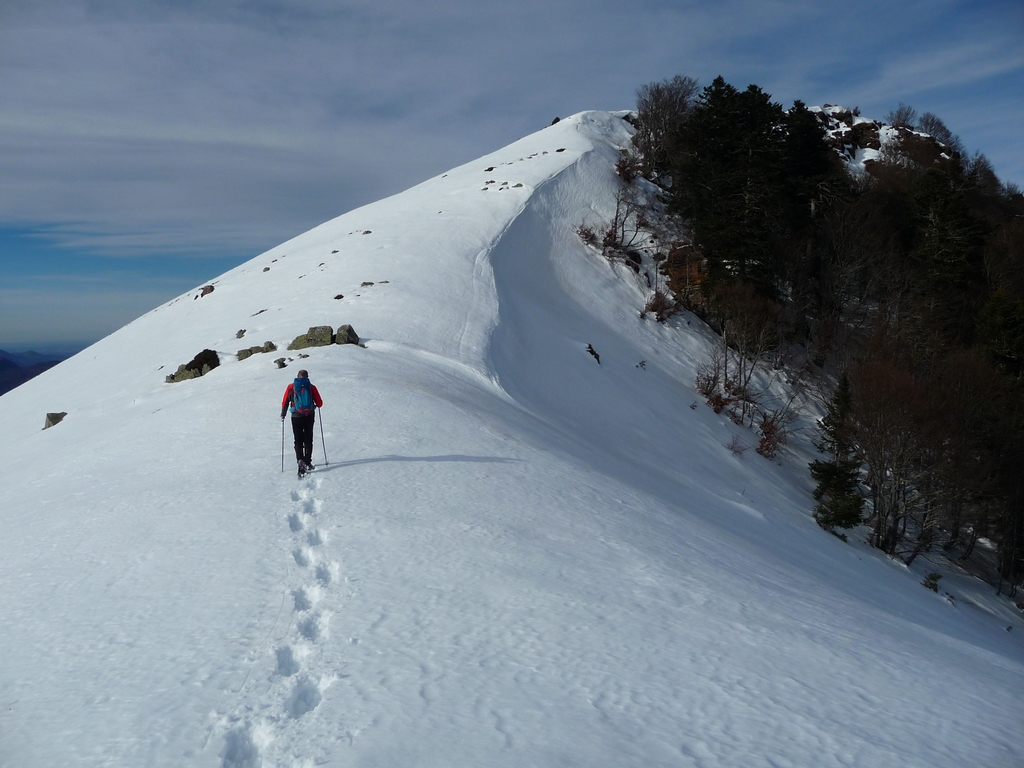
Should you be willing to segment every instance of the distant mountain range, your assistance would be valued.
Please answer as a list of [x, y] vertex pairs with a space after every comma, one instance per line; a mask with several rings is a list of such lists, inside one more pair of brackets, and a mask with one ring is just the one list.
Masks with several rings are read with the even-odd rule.
[[15, 388], [61, 362], [65, 358], [57, 356], [40, 354], [32, 351], [21, 353], [10, 353], [0, 349], [0, 395], [5, 393]]

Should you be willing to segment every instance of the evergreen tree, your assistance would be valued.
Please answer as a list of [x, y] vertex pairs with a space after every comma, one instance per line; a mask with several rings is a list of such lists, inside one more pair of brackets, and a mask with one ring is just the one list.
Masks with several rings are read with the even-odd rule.
[[974, 322], [981, 305], [985, 287], [982, 257], [986, 231], [985, 223], [969, 209], [962, 189], [964, 184], [959, 164], [947, 161], [941, 168], [930, 169], [919, 178], [911, 193], [913, 209], [916, 216], [916, 239], [911, 255], [917, 283], [914, 288], [929, 324], [941, 330], [947, 343], [972, 343], [974, 334]]
[[815, 511], [815, 518], [822, 527], [830, 530], [836, 528], [852, 528], [860, 523], [863, 504], [863, 498], [858, 489], [859, 470], [860, 462], [855, 456], [850, 426], [850, 412], [853, 401], [849, 379], [843, 373], [820, 426], [822, 439], [816, 444], [819, 450], [830, 455], [829, 461], [811, 461], [810, 468], [812, 476], [817, 482], [813, 495], [818, 504]]
[[782, 149], [784, 137], [781, 105], [771, 102], [770, 96], [752, 84], [742, 93], [719, 77], [701, 92], [696, 105], [680, 130], [673, 166], [675, 205], [690, 221], [695, 240], [707, 259], [712, 282], [733, 277], [750, 282], [772, 294], [779, 274], [774, 252], [775, 234], [780, 222], [779, 192], [783, 176]]

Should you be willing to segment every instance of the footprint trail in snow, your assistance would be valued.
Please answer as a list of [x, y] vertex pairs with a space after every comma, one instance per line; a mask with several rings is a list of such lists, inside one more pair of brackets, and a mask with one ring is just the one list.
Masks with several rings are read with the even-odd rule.
[[290, 509], [282, 519], [283, 535], [289, 546], [280, 555], [287, 560], [287, 583], [282, 585], [282, 612], [264, 642], [254, 650], [251, 670], [237, 693], [238, 702], [231, 714], [213, 713], [213, 732], [219, 735], [221, 768], [259, 768], [266, 765], [313, 765], [326, 758], [327, 741], [351, 740], [343, 724], [333, 723], [323, 739], [317, 739], [316, 713], [333, 683], [344, 678], [344, 661], [328, 643], [332, 613], [351, 594], [342, 594], [346, 587], [339, 562], [329, 556], [329, 537], [322, 527], [324, 501], [317, 495], [323, 480], [308, 478], [291, 495]]

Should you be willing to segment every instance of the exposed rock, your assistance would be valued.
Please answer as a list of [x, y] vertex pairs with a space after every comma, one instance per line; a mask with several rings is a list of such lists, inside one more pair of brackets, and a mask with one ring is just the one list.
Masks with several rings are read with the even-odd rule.
[[359, 337], [351, 325], [346, 324], [339, 327], [337, 330], [335, 344], [359, 344]]
[[271, 341], [267, 341], [261, 346], [254, 346], [238, 351], [237, 356], [239, 360], [243, 360], [255, 354], [272, 352], [277, 350], [277, 346]]
[[335, 300], [339, 300], [344, 298], [344, 296], [343, 294], [339, 294], [334, 297]]
[[853, 126], [853, 118], [854, 116], [852, 111], [848, 109], [840, 109], [832, 112], [832, 117], [838, 121], [848, 126]]
[[165, 382], [172, 383], [200, 377], [220, 365], [219, 357], [214, 350], [205, 349], [188, 363], [180, 365], [175, 373], [167, 376]]
[[214, 291], [215, 288], [212, 284], [201, 287], [200, 297], [204, 297], [208, 295]]
[[286, 367], [286, 358], [282, 357], [274, 360], [274, 362], [278, 368], [282, 368]]
[[879, 150], [881, 146], [878, 127], [875, 123], [866, 122], [854, 125], [849, 134], [850, 139], [854, 145], [858, 147]]
[[240, 339], [241, 338], [245, 336], [246, 330], [244, 329], [240, 329], [236, 334], [236, 338]]
[[67, 414], [67, 412], [61, 412], [57, 413], [47, 413], [46, 415], [43, 430], [47, 429], [61, 422]]
[[334, 340], [333, 330], [331, 326], [317, 326], [308, 328], [307, 333], [296, 337], [288, 347], [288, 350], [296, 350], [310, 347], [325, 346], [332, 344]]

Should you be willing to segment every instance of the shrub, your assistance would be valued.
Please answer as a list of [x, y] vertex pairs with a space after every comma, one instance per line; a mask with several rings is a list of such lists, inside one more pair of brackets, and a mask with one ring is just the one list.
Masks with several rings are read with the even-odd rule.
[[731, 441], [726, 446], [735, 456], [742, 456], [749, 447], [743, 444], [738, 435], [733, 435]]
[[772, 459], [777, 455], [778, 448], [786, 442], [786, 435], [778, 420], [769, 414], [763, 414], [759, 424], [760, 439], [756, 451], [765, 458]]
[[593, 245], [596, 241], [597, 237], [593, 226], [586, 223], [580, 223], [575, 227], [575, 231], [583, 243], [589, 245]]
[[934, 592], [938, 593], [938, 583], [942, 576], [941, 574], [933, 572], [928, 574], [922, 582], [922, 585]]
[[639, 160], [624, 150], [615, 164], [615, 168], [616, 172], [623, 182], [630, 184], [641, 174], [641, 165]]
[[675, 303], [665, 292], [658, 288], [654, 292], [648, 300], [644, 308], [642, 317], [649, 313], [654, 314], [658, 322], [663, 322], [675, 312]]

